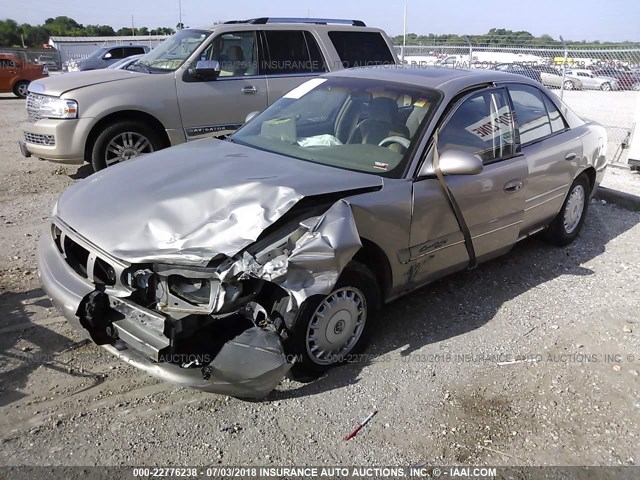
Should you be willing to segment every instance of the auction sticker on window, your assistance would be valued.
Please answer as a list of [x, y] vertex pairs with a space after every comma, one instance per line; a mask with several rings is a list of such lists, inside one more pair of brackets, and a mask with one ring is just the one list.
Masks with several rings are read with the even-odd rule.
[[492, 111], [490, 115], [483, 118], [477, 122], [464, 128], [469, 132], [486, 142], [490, 141], [496, 138], [509, 135], [512, 129], [512, 114], [510, 111], [509, 106], [504, 106], [496, 111]]

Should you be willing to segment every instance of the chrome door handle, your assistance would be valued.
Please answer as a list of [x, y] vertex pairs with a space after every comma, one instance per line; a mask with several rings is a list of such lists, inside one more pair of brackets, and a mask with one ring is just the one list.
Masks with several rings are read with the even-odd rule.
[[518, 180], [513, 180], [504, 185], [504, 191], [507, 193], [514, 193], [518, 191], [522, 188], [523, 184], [523, 182]]
[[572, 160], [576, 158], [576, 153], [574, 152], [570, 152], [565, 155], [565, 160]]
[[254, 86], [245, 86], [247, 87], [243, 87], [241, 91], [245, 94], [253, 94], [257, 93], [257, 88]]

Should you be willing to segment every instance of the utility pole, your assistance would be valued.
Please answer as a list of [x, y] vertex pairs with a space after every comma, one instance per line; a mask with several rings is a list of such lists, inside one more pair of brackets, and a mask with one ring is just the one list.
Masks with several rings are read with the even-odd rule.
[[181, 0], [178, 0], [179, 6], [179, 23], [181, 29], [182, 27], [182, 13], [181, 4]]
[[404, 63], [405, 55], [406, 42], [407, 30], [407, 6], [405, 3], [404, 10], [404, 14], [403, 35], [403, 44], [401, 58], [402, 63]]
[[133, 14], [131, 17], [131, 22], [132, 36], [135, 36], [134, 19]]

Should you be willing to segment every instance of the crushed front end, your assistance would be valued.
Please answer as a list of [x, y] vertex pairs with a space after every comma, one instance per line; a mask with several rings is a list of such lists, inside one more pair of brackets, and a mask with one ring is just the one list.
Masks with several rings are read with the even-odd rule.
[[[154, 376], [173, 383], [212, 392], [248, 398], [262, 398], [275, 388], [292, 367], [294, 358], [287, 357], [284, 346], [291, 323], [301, 303], [310, 295], [330, 293], [344, 267], [361, 245], [349, 205], [341, 199], [316, 217], [295, 218], [267, 230], [254, 242], [233, 256], [215, 254], [205, 266], [185, 266], [149, 261], [131, 263], [117, 258], [89, 241], [56, 216], [41, 236], [38, 249], [39, 276], [47, 293], [71, 324], [122, 360]], [[287, 305], [276, 311], [273, 305]]]

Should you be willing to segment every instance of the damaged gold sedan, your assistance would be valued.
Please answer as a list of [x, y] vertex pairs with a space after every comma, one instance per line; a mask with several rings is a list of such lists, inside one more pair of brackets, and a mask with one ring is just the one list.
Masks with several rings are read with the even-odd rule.
[[583, 225], [590, 197], [604, 175], [606, 134], [602, 127], [581, 120], [543, 87], [523, 77], [492, 71], [437, 69], [368, 68], [343, 71], [315, 78], [290, 92], [226, 140], [205, 139], [154, 153], [89, 177], [65, 191], [54, 208], [51, 224], [39, 239], [39, 276], [49, 296], [72, 324], [122, 360], [170, 382], [233, 396], [259, 398], [268, 394], [290, 370], [318, 374], [364, 348], [381, 304], [454, 271], [468, 268], [508, 251], [516, 241], [543, 229], [548, 240], [561, 245], [574, 241]]

